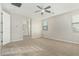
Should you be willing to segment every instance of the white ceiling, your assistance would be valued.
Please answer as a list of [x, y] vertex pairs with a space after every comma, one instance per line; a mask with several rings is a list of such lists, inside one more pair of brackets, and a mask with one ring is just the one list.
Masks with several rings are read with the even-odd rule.
[[[22, 6], [19, 8], [10, 4], [11, 3], [2, 3], [2, 8], [10, 13], [14, 13], [26, 16], [30, 17], [34, 19], [42, 19], [52, 16], [61, 14], [65, 12], [71, 11], [72, 10], [79, 9], [79, 4], [77, 3], [22, 3]], [[33, 13], [37, 10], [40, 10], [35, 6], [39, 5], [45, 7], [49, 5], [51, 6], [51, 9], [48, 10], [51, 10], [53, 12], [54, 10], [54, 15], [53, 13], [49, 14], [51, 13], [46, 13], [43, 15], [41, 15], [39, 11], [39, 13]]]

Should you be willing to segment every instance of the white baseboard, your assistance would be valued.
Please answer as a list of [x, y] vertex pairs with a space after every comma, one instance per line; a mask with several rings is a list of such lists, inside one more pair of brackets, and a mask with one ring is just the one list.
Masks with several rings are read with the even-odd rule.
[[51, 39], [64, 42], [68, 43], [79, 44], [79, 42], [75, 42], [66, 40], [56, 38], [52, 37], [48, 38], [50, 37], [46, 37], [47, 39]]
[[11, 42], [14, 42], [23, 40], [24, 39], [20, 39], [16, 40], [12, 40]]

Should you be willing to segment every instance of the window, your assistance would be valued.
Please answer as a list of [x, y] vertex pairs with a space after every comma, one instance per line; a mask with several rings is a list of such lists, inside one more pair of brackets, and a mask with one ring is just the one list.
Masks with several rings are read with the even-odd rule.
[[79, 29], [79, 15], [76, 15], [72, 17], [72, 25], [73, 31], [77, 31], [78, 33]]
[[48, 29], [48, 20], [43, 20], [42, 25], [42, 29], [47, 31]]

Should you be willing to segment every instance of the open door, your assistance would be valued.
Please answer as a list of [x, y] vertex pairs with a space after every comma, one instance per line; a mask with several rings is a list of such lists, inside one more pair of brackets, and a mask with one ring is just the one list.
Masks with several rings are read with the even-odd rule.
[[7, 13], [3, 11], [2, 13], [3, 25], [3, 45], [4, 45], [10, 42], [10, 15]]

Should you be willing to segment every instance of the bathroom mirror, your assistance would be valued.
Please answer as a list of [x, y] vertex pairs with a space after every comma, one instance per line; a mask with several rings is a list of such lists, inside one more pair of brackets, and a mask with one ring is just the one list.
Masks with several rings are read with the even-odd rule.
[[72, 16], [72, 27], [73, 31], [79, 32], [79, 15], [76, 15]]

